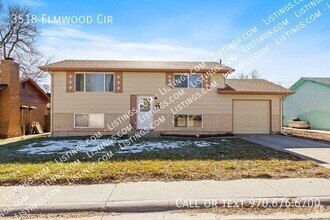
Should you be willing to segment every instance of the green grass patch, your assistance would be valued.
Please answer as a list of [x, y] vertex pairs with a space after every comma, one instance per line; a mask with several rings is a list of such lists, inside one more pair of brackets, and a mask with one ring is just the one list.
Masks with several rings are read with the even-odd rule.
[[[208, 179], [219, 180], [227, 180], [247, 178], [278, 178], [301, 177], [315, 177], [330, 178], [330, 170], [319, 166], [315, 162], [302, 160], [294, 155], [268, 148], [236, 138], [209, 138], [205, 139], [191, 138], [174, 138], [140, 139], [136, 143], [141, 144], [148, 142], [161, 142], [168, 143], [172, 141], [181, 141], [190, 143], [181, 148], [161, 149], [136, 153], [115, 153], [119, 149], [119, 145], [106, 147], [103, 152], [90, 157], [84, 152], [77, 153], [64, 163], [58, 163], [54, 161], [62, 156], [64, 152], [49, 154], [29, 154], [19, 151], [32, 143], [38, 143], [42, 146], [43, 141], [58, 140], [77, 140], [77, 138], [40, 138], [33, 140], [27, 140], [0, 146], [0, 185], [14, 185], [27, 183], [31, 185], [48, 184], [72, 184], [113, 183], [131, 181], [162, 181], [185, 180], [204, 180]], [[204, 141], [212, 143], [207, 147], [197, 146], [197, 141]], [[114, 152], [114, 156], [108, 158], [105, 153], [110, 151]], [[81, 141], [86, 140], [80, 136]]]

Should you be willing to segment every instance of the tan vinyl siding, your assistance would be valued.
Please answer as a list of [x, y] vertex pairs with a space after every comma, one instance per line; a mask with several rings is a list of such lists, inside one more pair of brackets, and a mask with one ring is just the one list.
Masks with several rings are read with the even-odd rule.
[[[164, 96], [160, 94], [159, 89], [164, 87], [165, 73], [156, 73], [152, 74], [148, 73], [124, 73], [123, 80], [123, 93], [101, 92], [84, 92], [66, 93], [66, 72], [58, 72], [54, 74], [54, 113], [65, 113], [88, 112], [120, 113], [128, 111], [130, 106], [130, 94], [149, 95], [157, 95], [159, 103], [165, 100], [169, 101], [170, 96], [182, 89], [177, 88], [173, 89]], [[219, 95], [215, 88], [211, 91], [210, 91], [201, 98], [194, 102], [182, 111], [182, 113], [187, 113], [232, 114], [232, 99], [267, 99], [272, 100], [272, 114], [280, 114], [280, 95]], [[170, 107], [173, 108], [181, 102], [190, 97], [198, 91], [201, 92], [201, 89], [192, 88], [190, 89], [183, 89], [185, 93], [185, 97], [181, 97], [160, 113], [171, 113]], [[221, 82], [224, 82], [223, 75], [217, 74], [212, 76], [212, 81]]]
[[[170, 103], [170, 96], [182, 89], [177, 88], [173, 89], [163, 96], [159, 90], [159, 88], [165, 88], [165, 73], [131, 73], [125, 72], [123, 78], [123, 93], [91, 92], [84, 92], [66, 93], [66, 83], [65, 72], [56, 72], [54, 75], [54, 113], [67, 113], [86, 112], [93, 112], [116, 113], [125, 112], [129, 110], [130, 100], [129, 96], [132, 94], [147, 95], [157, 96], [159, 102], [166, 100]], [[182, 111], [194, 111], [191, 113], [199, 113], [199, 111], [211, 111], [208, 113], [219, 113], [220, 109], [222, 112], [223, 105], [219, 101], [219, 96], [215, 87], [214, 89]], [[184, 89], [186, 95], [175, 101], [165, 110], [161, 113], [171, 113], [170, 107], [174, 107], [173, 108], [188, 97], [190, 97], [198, 91], [201, 92], [201, 88], [191, 88], [189, 89]], [[223, 84], [223, 75], [217, 74], [212, 77], [212, 80], [216, 80], [218, 84]], [[227, 111], [230, 112], [231, 107], [227, 107]]]
[[[54, 84], [53, 103], [52, 105], [54, 114], [92, 113], [121, 114], [128, 112], [130, 108], [130, 95], [146, 95], [157, 96], [158, 102], [169, 101], [170, 96], [182, 89], [175, 88], [163, 96], [159, 91], [160, 88], [165, 88], [165, 73], [147, 73], [123, 72], [123, 93], [103, 92], [82, 92], [66, 93], [66, 72], [54, 72]], [[189, 114], [203, 114], [204, 119], [203, 123], [204, 125], [202, 131], [212, 130], [217, 131], [219, 130], [232, 132], [232, 122], [227, 120], [232, 117], [232, 103], [233, 99], [248, 99], [271, 100], [272, 106], [272, 120], [276, 120], [272, 125], [272, 131], [280, 131], [280, 95], [246, 95], [218, 94], [217, 88], [224, 86], [224, 76], [221, 74], [214, 74], [211, 80], [217, 82], [218, 86], [208, 93], [179, 112]], [[160, 111], [158, 115], [164, 115], [171, 121], [158, 130], [173, 130], [173, 113], [171, 110], [175, 111], [175, 107], [188, 98], [197, 92], [201, 92], [201, 88], [191, 88], [189, 89], [183, 89], [186, 95], [177, 100], [165, 109]], [[220, 123], [223, 121], [223, 125], [211, 121], [215, 118], [219, 118]], [[183, 131], [186, 131], [186, 128], [179, 128]], [[207, 125], [211, 123], [216, 123], [213, 125]]]

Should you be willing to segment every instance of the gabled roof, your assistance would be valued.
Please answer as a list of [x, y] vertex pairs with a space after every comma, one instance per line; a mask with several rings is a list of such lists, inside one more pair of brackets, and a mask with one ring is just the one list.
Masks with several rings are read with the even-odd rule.
[[43, 98], [49, 102], [50, 102], [50, 97], [40, 88], [38, 84], [31, 79], [29, 78], [24, 79], [20, 80], [20, 83], [29, 83]]
[[283, 87], [263, 79], [226, 79], [225, 83], [226, 87], [223, 89], [218, 89], [218, 93], [221, 94], [264, 94], [289, 95], [294, 93], [294, 92]]
[[197, 62], [175, 61], [133, 61], [111, 60], [64, 60], [57, 62], [40, 67], [38, 68], [44, 71], [107, 71], [113, 71], [152, 72], [188, 72], [196, 66], [201, 66], [202, 63], [202, 67], [199, 71], [195, 71], [200, 73], [207, 72], [212, 70], [217, 66], [222, 68], [217, 72], [226, 73], [230, 73], [234, 71], [234, 69], [218, 62]]
[[292, 90], [295, 90], [296, 89], [303, 83], [307, 81], [308, 81], [319, 84], [323, 85], [328, 86], [330, 87], [330, 78], [328, 77], [303, 77], [301, 78], [289, 88]]

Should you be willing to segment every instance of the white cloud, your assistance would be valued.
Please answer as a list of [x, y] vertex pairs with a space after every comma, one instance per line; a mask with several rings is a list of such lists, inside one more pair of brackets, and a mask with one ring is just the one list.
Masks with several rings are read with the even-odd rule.
[[168, 44], [156, 43], [151, 43], [127, 42], [114, 39], [111, 36], [82, 31], [78, 27], [73, 28], [67, 25], [55, 25], [43, 30], [40, 42], [40, 48], [49, 55], [54, 54], [57, 60], [68, 59], [117, 59], [130, 60], [134, 59], [140, 60], [144, 59], [153, 60], [211, 60], [210, 54], [211, 52], [203, 49], [195, 48], [191, 48]]
[[[55, 55], [56, 60], [71, 59], [106, 59], [129, 60], [184, 60], [199, 61], [203, 60], [208, 61], [212, 60], [211, 55], [219, 48], [214, 48], [214, 51], [199, 48], [185, 47], [179, 45], [175, 43], [141, 42], [122, 41], [118, 39], [115, 39], [108, 35], [84, 31], [81, 27], [74, 27], [67, 25], [53, 25], [45, 30], [44, 28], [40, 44], [41, 49], [49, 55]], [[330, 56], [330, 51], [322, 48], [322, 44], [326, 38], [322, 37], [309, 41], [309, 36], [297, 37], [277, 47], [273, 47], [271, 51], [253, 63], [238, 71], [247, 73], [256, 68], [262, 75], [266, 79], [279, 82], [293, 82], [304, 76], [329, 76], [330, 63], [327, 61]], [[238, 62], [230, 63], [224, 63], [237, 69], [237, 64], [243, 61], [241, 58]], [[231, 54], [226, 57], [218, 57], [225, 61]]]

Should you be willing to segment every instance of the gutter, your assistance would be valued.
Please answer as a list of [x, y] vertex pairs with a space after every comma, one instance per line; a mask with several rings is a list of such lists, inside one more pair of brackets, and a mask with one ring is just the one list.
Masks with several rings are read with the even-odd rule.
[[[192, 70], [190, 69], [169, 69], [163, 68], [165, 69], [157, 68], [117, 68], [97, 67], [54, 67], [48, 68], [44, 66], [42, 66], [38, 68], [43, 71], [51, 71], [49, 70], [56, 71], [78, 71], [97, 72], [101, 71], [110, 72], [118, 72], [116, 71], [123, 72], [142, 72], [146, 73], [163, 72], [187, 73], [188, 73]], [[222, 68], [215, 73], [230, 74], [235, 71], [235, 69], [229, 68], [225, 67], [227, 68]], [[196, 72], [198, 73], [206, 73], [212, 71], [212, 69], [202, 69], [198, 71]]]

